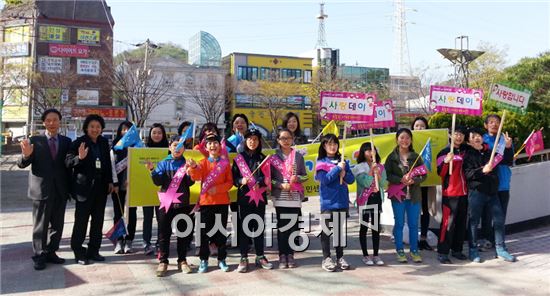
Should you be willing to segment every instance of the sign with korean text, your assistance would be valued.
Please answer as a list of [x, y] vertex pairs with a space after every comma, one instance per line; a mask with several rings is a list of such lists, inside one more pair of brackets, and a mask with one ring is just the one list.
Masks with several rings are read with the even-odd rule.
[[84, 105], [97, 106], [99, 103], [99, 91], [97, 90], [84, 90], [80, 89], [82, 90], [77, 90], [76, 97], [76, 104], [79, 105]]
[[55, 57], [44, 56], [40, 56], [38, 59], [38, 68], [39, 72], [52, 73], [64, 73], [67, 68], [68, 62], [67, 58]]
[[100, 69], [100, 62], [99, 60], [89, 59], [77, 59], [77, 74], [84, 75], [92, 75], [96, 76], [99, 75]]
[[363, 130], [373, 128], [378, 128], [395, 127], [395, 120], [394, 109], [393, 104], [391, 100], [387, 100], [383, 101], [375, 101], [374, 103], [375, 107], [374, 111], [375, 117], [373, 122], [353, 122], [351, 126], [351, 130]]
[[68, 42], [69, 40], [69, 28], [61, 26], [51, 26], [47, 25], [49, 26], [40, 26], [39, 29], [39, 41], [50, 42]]
[[89, 107], [78, 107], [74, 106], [71, 111], [71, 115], [73, 118], [76, 117], [84, 118], [90, 114], [97, 114], [101, 116], [105, 119], [112, 120], [126, 120], [126, 109], [123, 107], [95, 107], [97, 108]]
[[515, 87], [507, 86], [503, 84], [493, 84], [489, 98], [490, 99], [496, 101], [497, 105], [502, 108], [508, 109], [512, 111], [524, 114], [526, 111], [531, 93], [529, 90], [519, 87]]
[[0, 44], [0, 57], [22, 57], [29, 56], [30, 52], [30, 44], [27, 42], [21, 42], [19, 43], [4, 43]]
[[80, 45], [58, 44], [49, 44], [49, 56], [62, 57], [76, 57], [85, 58], [89, 56], [89, 47], [85, 45]]
[[96, 45], [100, 43], [100, 30], [98, 29], [86, 29], [82, 28], [77, 30], [77, 42], [85, 44]]
[[431, 86], [430, 88], [430, 109], [437, 112], [466, 115], [481, 116], [482, 112], [482, 104], [483, 90], [443, 86]]
[[325, 120], [360, 121], [367, 122], [373, 120], [374, 112], [374, 102], [377, 95], [371, 94], [344, 92], [321, 92], [320, 97], [320, 117]]

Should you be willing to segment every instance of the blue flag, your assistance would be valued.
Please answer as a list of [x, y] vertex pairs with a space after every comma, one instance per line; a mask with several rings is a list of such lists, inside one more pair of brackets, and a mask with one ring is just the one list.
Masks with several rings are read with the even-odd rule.
[[117, 150], [121, 150], [128, 147], [143, 147], [145, 146], [140, 137], [139, 138], [139, 133], [134, 124], [127, 131], [121, 139], [115, 144], [114, 149]]
[[191, 123], [183, 134], [181, 135], [180, 140], [176, 148], [176, 152], [177, 151], [183, 148], [185, 141], [194, 137], [194, 123]]
[[426, 166], [431, 173], [432, 170], [431, 164], [432, 158], [432, 153], [431, 142], [431, 138], [429, 138], [425, 145], [425, 146], [421, 155], [423, 161]]
[[126, 228], [125, 225], [123, 218], [120, 218], [118, 222], [114, 224], [111, 228], [105, 235], [113, 244], [116, 244], [117, 240], [121, 237], [127, 234]]

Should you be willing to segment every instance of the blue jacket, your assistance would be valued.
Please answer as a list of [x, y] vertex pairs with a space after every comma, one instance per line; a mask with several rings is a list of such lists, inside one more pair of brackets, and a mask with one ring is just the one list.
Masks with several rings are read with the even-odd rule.
[[[499, 180], [498, 191], [510, 191], [510, 185], [511, 177], [512, 173], [510, 168], [513, 164], [513, 158], [514, 152], [513, 147], [505, 149], [503, 158], [496, 168], [497, 175]], [[488, 133], [483, 136], [483, 141], [489, 145], [489, 149], [493, 149], [494, 144], [496, 136], [490, 136]]]
[[[151, 176], [154, 184], [157, 186], [161, 186], [160, 192], [166, 192], [171, 182], [177, 171], [186, 161], [183, 156], [177, 159], [172, 159], [160, 161], [155, 169], [151, 172]], [[190, 187], [195, 183], [188, 174], [183, 178], [177, 190], [178, 193], [183, 193], [179, 198], [183, 205], [190, 205]]]
[[[324, 170], [317, 170], [316, 173], [315, 180], [320, 181], [320, 195], [321, 211], [341, 209], [349, 209], [349, 197], [348, 184], [352, 184], [355, 180], [353, 173], [351, 171], [350, 166], [348, 161], [346, 161], [346, 173], [344, 177], [344, 184], [340, 184], [340, 179], [339, 174], [342, 169], [338, 166], [333, 167], [328, 173]], [[337, 162], [336, 160], [326, 157], [317, 161], [317, 163], [322, 162], [332, 163]]]

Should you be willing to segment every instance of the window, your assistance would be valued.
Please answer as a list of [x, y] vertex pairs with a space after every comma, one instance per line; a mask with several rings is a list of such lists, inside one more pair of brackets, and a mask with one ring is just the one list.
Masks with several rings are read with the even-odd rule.
[[236, 94], [235, 97], [235, 107], [239, 108], [248, 107], [253, 107], [253, 101], [252, 97], [242, 94]]
[[301, 81], [302, 77], [302, 70], [296, 69], [282, 69], [281, 72], [281, 78], [284, 80], [295, 79], [293, 80]]
[[256, 67], [238, 66], [238, 75], [237, 79], [240, 80], [248, 80], [253, 81], [257, 80], [258, 76], [258, 68]]
[[280, 78], [280, 69], [274, 68], [268, 68], [262, 67], [260, 70], [260, 79], [263, 80], [279, 80]]
[[310, 70], [305, 70], [304, 73], [304, 78], [303, 82], [306, 83], [311, 83], [312, 79], [312, 71]]

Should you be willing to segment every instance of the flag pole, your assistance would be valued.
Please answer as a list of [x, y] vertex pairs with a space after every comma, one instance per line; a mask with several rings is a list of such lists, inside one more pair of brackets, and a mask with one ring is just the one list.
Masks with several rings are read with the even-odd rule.
[[427, 144], [431, 139], [431, 137], [429, 137], [426, 143], [421, 151], [418, 155], [413, 164], [409, 169], [409, 172], [406, 174], [410, 173], [410, 172], [415, 166], [415, 165], [420, 157], [427, 146]]
[[[341, 161], [344, 162], [345, 160], [345, 156], [344, 158], [345, 152], [345, 145], [347, 130], [347, 122], [344, 123], [344, 128], [343, 133], [344, 131], [342, 145], [342, 150]], [[340, 177], [340, 185], [342, 185], [344, 181], [344, 177]]]
[[[370, 140], [372, 148], [373, 161], [375, 165], [377, 165], [376, 158], [376, 151], [374, 142], [373, 137], [373, 129], [371, 128], [369, 129], [370, 135]], [[375, 188], [380, 191], [378, 177], [374, 171], [373, 174], [375, 181]]]
[[192, 144], [191, 149], [193, 149], [195, 145], [194, 144], [195, 137], [196, 127], [196, 119], [194, 119], [193, 122], [192, 137]]
[[506, 112], [506, 110], [503, 110], [503, 114], [501, 120], [498, 130], [493, 147], [490, 158], [489, 163], [492, 165], [496, 151], [500, 138], [502, 130], [503, 125], [505, 120]]
[[[450, 152], [453, 153], [454, 151], [454, 137], [456, 118], [456, 114], [452, 114], [452, 124], [451, 137]], [[450, 162], [449, 175], [452, 175], [453, 167], [453, 160], [452, 158]]]

